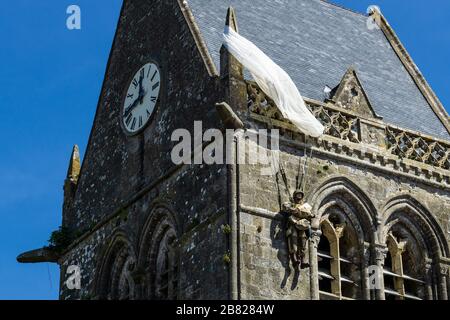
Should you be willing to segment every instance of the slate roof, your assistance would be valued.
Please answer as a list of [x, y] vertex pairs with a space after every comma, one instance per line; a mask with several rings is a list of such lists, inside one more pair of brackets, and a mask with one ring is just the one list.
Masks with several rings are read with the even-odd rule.
[[240, 33], [252, 41], [290, 74], [303, 96], [321, 101], [325, 100], [323, 90], [325, 86], [336, 87], [348, 68], [354, 66], [376, 113], [384, 118], [384, 122], [449, 140], [449, 134], [424, 97], [392, 48], [382, 31], [377, 29], [371, 30], [367, 27], [367, 16], [343, 8], [321, 0], [187, 0], [211, 55], [219, 70], [221, 40], [227, 9], [231, 4], [236, 10]]

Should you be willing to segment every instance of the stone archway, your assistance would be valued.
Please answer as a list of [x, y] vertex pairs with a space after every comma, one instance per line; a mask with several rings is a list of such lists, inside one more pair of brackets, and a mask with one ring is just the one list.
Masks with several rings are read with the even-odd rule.
[[448, 291], [449, 281], [447, 272], [441, 273], [442, 268], [447, 269], [447, 262], [441, 263], [448, 257], [449, 251], [448, 245], [443, 231], [431, 213], [415, 199], [408, 195], [400, 195], [389, 200], [383, 210], [382, 224], [379, 233], [380, 242], [387, 245], [388, 249], [384, 265], [384, 297], [395, 299], [448, 299]]
[[180, 264], [179, 259], [179, 238], [177, 230], [177, 225], [170, 211], [166, 208], [162, 207], [158, 207], [152, 211], [147, 222], [144, 227], [141, 236], [139, 254], [139, 269], [143, 272], [142, 295], [144, 299], [171, 300], [175, 300], [179, 298], [179, 270]]
[[97, 295], [99, 299], [118, 300], [130, 300], [135, 299], [135, 286], [132, 274], [136, 264], [136, 257], [131, 245], [124, 232], [119, 231], [115, 233], [107, 247], [102, 259], [97, 277], [96, 286]]
[[[333, 177], [320, 185], [310, 196], [308, 202], [312, 204], [316, 217], [313, 222], [313, 229], [310, 247], [312, 261], [316, 260], [311, 266], [311, 296], [317, 300], [322, 294], [322, 298], [339, 299], [371, 299], [371, 294], [369, 289], [367, 268], [375, 262], [373, 249], [377, 239], [376, 227], [378, 223], [378, 214], [372, 203], [365, 193], [346, 177]], [[331, 280], [329, 295], [325, 291], [321, 293], [320, 283], [325, 276]], [[331, 260], [329, 273], [319, 269], [327, 258]], [[323, 252], [324, 248], [328, 248], [329, 252]]]

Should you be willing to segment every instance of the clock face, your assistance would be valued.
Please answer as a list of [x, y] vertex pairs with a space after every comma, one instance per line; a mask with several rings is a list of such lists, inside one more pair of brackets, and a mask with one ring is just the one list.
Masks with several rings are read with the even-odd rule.
[[125, 130], [130, 134], [134, 134], [143, 129], [150, 119], [154, 111], [159, 98], [161, 82], [160, 72], [157, 66], [152, 63], [147, 63], [137, 71], [130, 83], [124, 101], [122, 112], [122, 119]]

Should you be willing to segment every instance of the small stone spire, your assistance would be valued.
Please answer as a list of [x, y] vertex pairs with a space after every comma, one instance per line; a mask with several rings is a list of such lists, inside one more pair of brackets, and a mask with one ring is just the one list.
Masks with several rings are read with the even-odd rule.
[[74, 197], [77, 186], [81, 168], [81, 164], [80, 160], [79, 149], [77, 145], [74, 145], [70, 160], [66, 178], [64, 182], [64, 207], [66, 211], [68, 206], [70, 207]]
[[81, 167], [80, 160], [79, 149], [77, 145], [74, 145], [69, 164], [66, 180], [68, 180], [75, 184], [77, 183], [80, 172]]
[[238, 33], [239, 33], [238, 25], [236, 16], [234, 8], [230, 6], [228, 9], [227, 13], [226, 22], [226, 26], [230, 26], [232, 29]]
[[74, 145], [70, 160], [66, 178], [64, 182], [64, 186], [63, 215], [63, 226], [69, 226], [71, 223], [73, 205], [76, 191], [80, 174], [81, 166], [79, 150], [78, 145]]
[[[227, 77], [234, 78], [243, 79], [243, 73], [242, 66], [228, 51], [223, 44], [220, 50], [221, 58], [220, 68], [221, 67], [220, 73], [222, 78], [229, 78]], [[237, 17], [234, 8], [230, 6], [227, 11], [227, 14], [225, 24], [238, 33], [238, 28]]]
[[[242, 64], [230, 53], [223, 44], [220, 50], [220, 76], [225, 88], [225, 101], [233, 110], [239, 119], [244, 119], [244, 113], [247, 114], [247, 85], [244, 80], [244, 73]], [[239, 33], [238, 27], [237, 16], [234, 7], [228, 7], [225, 25]]]

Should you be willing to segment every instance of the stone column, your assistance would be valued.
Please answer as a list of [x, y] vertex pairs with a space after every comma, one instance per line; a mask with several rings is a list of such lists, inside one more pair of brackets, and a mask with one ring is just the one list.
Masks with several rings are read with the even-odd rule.
[[318, 269], [318, 261], [317, 256], [318, 246], [322, 232], [318, 229], [312, 229], [309, 241], [309, 251], [310, 273], [310, 290], [311, 300], [319, 300], [320, 298], [319, 292]]
[[432, 261], [433, 260], [429, 259], [425, 262], [425, 283], [426, 281], [425, 288], [426, 300], [433, 300], [433, 283], [437, 280], [433, 275], [433, 268]]
[[449, 266], [446, 264], [441, 264], [440, 267], [439, 287], [439, 299], [442, 300], [448, 300], [448, 289], [447, 285], [449, 274]]
[[363, 282], [362, 295], [362, 296], [364, 300], [371, 300], [370, 283], [368, 269], [368, 268], [371, 264], [370, 256], [371, 250], [370, 244], [365, 242], [364, 245], [362, 252], [362, 256], [363, 260], [361, 264], [362, 272], [361, 270]]
[[388, 251], [387, 247], [384, 245], [375, 245], [375, 261], [379, 271], [378, 277], [379, 285], [380, 285], [379, 289], [376, 289], [376, 293], [375, 295], [377, 300], [385, 300], [384, 285], [384, 277], [383, 272], [384, 268], [384, 264]]
[[447, 284], [447, 300], [450, 300], [450, 298], [448, 294], [448, 288], [450, 288], [450, 272], [449, 272], [446, 278]]
[[141, 300], [146, 299], [148, 298], [144, 292], [144, 283], [146, 279], [147, 275], [147, 274], [145, 270], [141, 268], [137, 268], [137, 269], [131, 272], [131, 277], [134, 283], [134, 295], [133, 299], [137, 300]]

